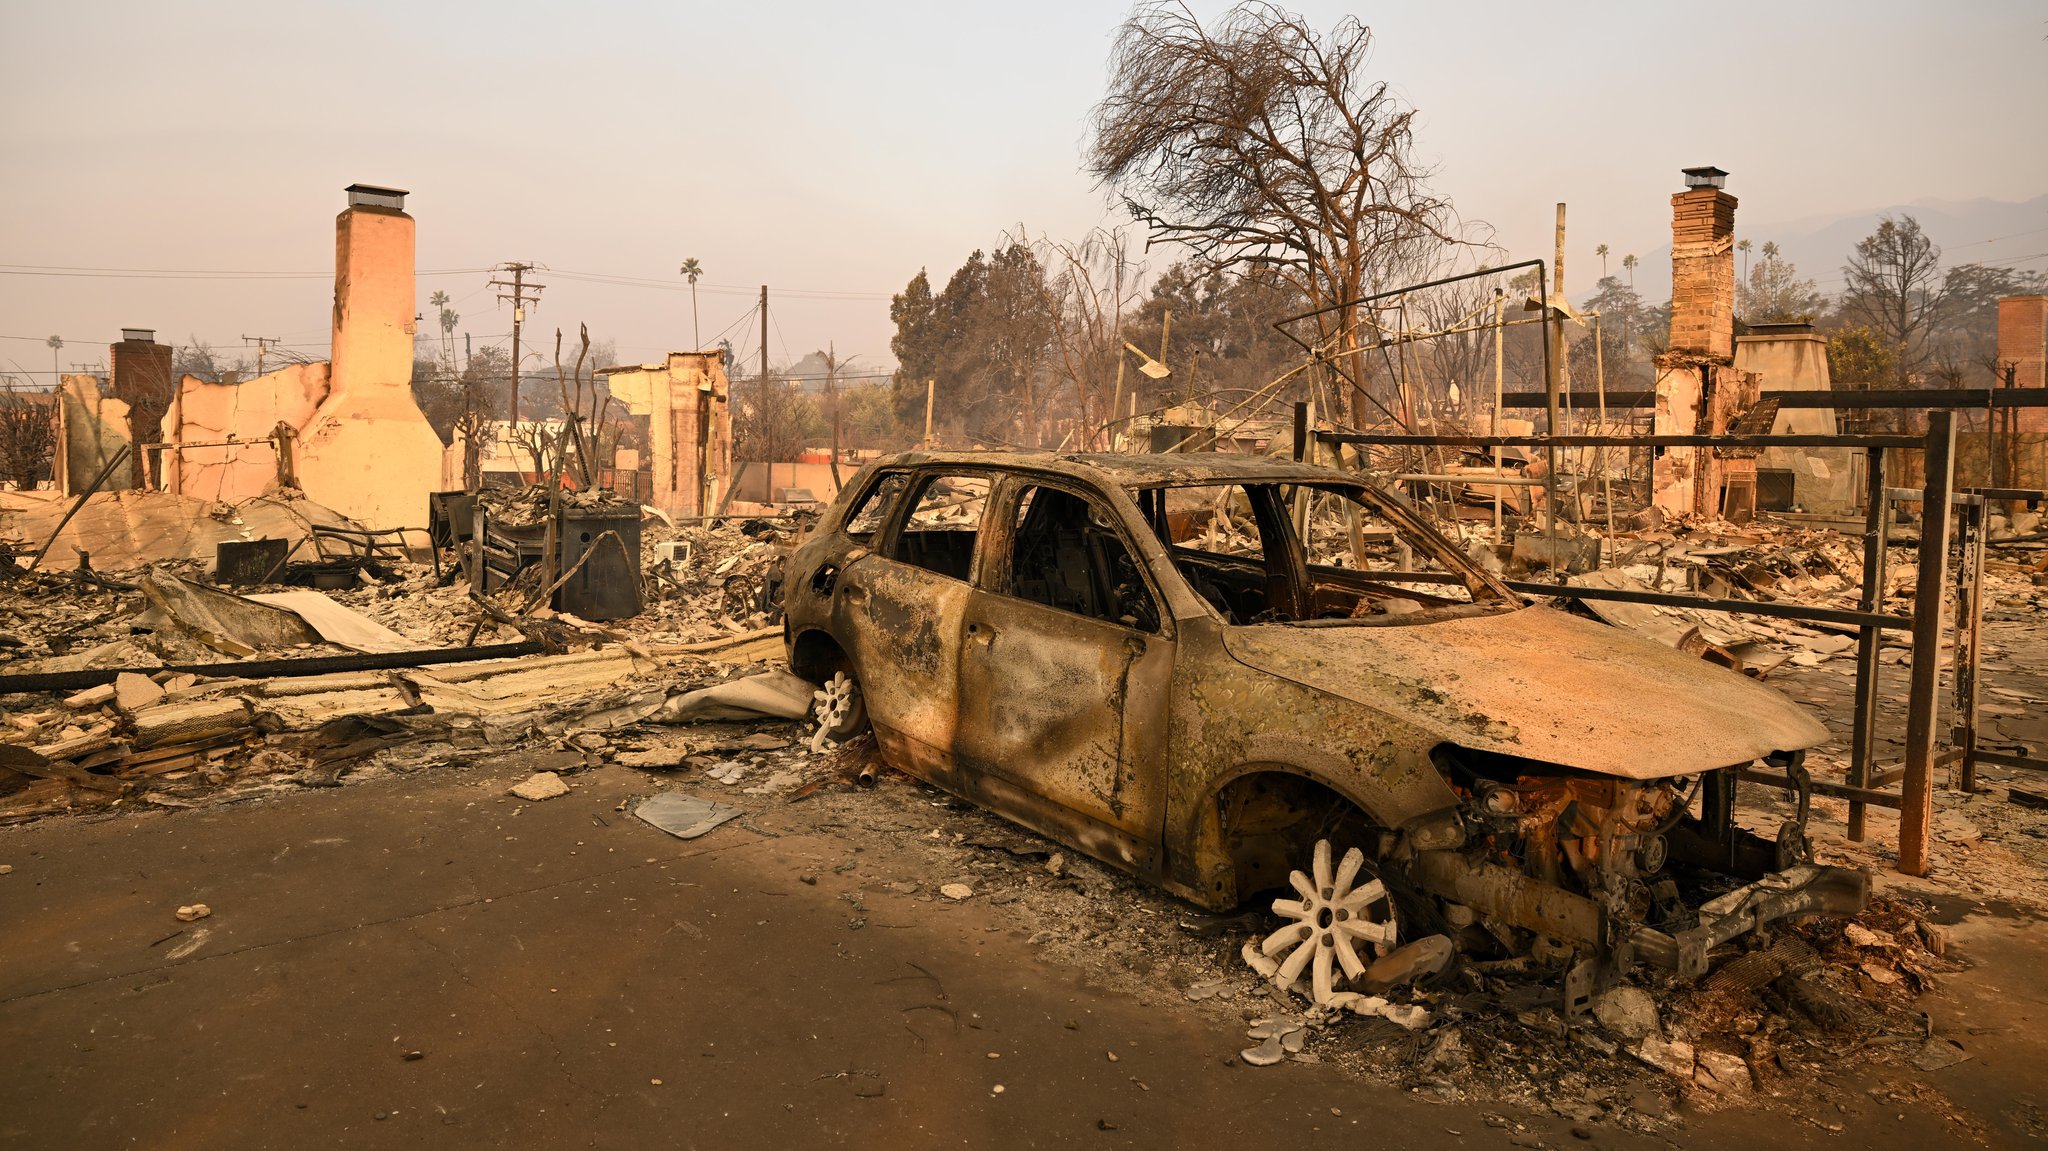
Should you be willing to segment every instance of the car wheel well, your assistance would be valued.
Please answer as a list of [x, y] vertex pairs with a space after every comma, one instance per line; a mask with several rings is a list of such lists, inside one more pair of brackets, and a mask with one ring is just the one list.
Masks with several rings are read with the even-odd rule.
[[814, 683], [823, 683], [837, 671], [845, 670], [851, 676], [854, 672], [851, 660], [833, 637], [823, 630], [812, 629], [799, 634], [792, 645], [790, 663], [792, 673]]
[[1244, 902], [1259, 894], [1287, 888], [1289, 872], [1306, 865], [1318, 839], [1329, 839], [1341, 849], [1357, 846], [1371, 858], [1380, 856], [1385, 832], [1358, 803], [1317, 779], [1289, 767], [1257, 767], [1236, 777], [1218, 791], [1216, 799], [1220, 848], [1230, 862], [1235, 881], [1237, 902]]

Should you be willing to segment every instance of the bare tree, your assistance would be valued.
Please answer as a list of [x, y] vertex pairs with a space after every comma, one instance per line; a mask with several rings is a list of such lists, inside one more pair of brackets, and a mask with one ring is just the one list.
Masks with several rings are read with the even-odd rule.
[[1098, 448], [1098, 436], [1115, 415], [1124, 322], [1137, 304], [1144, 265], [1132, 258], [1129, 239], [1122, 229], [1096, 229], [1077, 243], [1040, 239], [1037, 258], [1047, 271], [1040, 283], [1052, 329], [1052, 373], [1062, 383], [1072, 389], [1077, 421], [1075, 438], [1079, 447]]
[[1094, 112], [1095, 137], [1085, 165], [1101, 184], [1113, 190], [1156, 241], [1178, 242], [1211, 268], [1241, 263], [1278, 270], [1315, 308], [1337, 306], [1318, 323], [1321, 346], [1351, 361], [1351, 388], [1340, 389], [1338, 418], [1351, 421], [1355, 399], [1370, 398], [1361, 385], [1363, 366], [1352, 300], [1388, 282], [1403, 247], [1455, 241], [1456, 221], [1449, 201], [1432, 193], [1413, 153], [1413, 111], [1366, 73], [1372, 40], [1366, 25], [1347, 17], [1325, 36], [1299, 16], [1261, 0], [1233, 6], [1206, 29], [1188, 7], [1173, 0], [1150, 0], [1123, 23], [1112, 52], [1109, 90]]
[[1915, 217], [1904, 215], [1897, 219], [1885, 216], [1876, 232], [1859, 241], [1843, 270], [1847, 287], [1843, 302], [1844, 313], [1869, 325], [1892, 345], [1894, 381], [1897, 386], [1908, 386], [1912, 374], [1924, 363], [1926, 338], [1931, 320], [1941, 311], [1947, 289], [1939, 268], [1941, 250], [1923, 233]]
[[38, 395], [0, 394], [0, 479], [12, 480], [17, 490], [33, 490], [41, 480], [50, 478], [56, 443], [56, 400], [54, 392]]

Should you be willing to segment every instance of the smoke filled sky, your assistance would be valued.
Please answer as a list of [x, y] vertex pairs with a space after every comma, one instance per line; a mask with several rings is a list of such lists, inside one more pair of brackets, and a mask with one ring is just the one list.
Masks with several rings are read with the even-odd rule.
[[[1079, 169], [1113, 34], [1126, 9], [1115, 3], [434, 3], [6, 3], [0, 10], [0, 146], [8, 174], [0, 192], [0, 370], [48, 385], [54, 332], [64, 367], [100, 360], [122, 326], [153, 327], [167, 343], [197, 338], [240, 354], [243, 336], [273, 336], [310, 358], [326, 357], [335, 216], [352, 181], [407, 187], [418, 226], [419, 308], [446, 289], [476, 344], [503, 344], [511, 322], [485, 285], [490, 264], [527, 259], [549, 267], [529, 346], [584, 322], [632, 361], [693, 344], [690, 294], [676, 271], [686, 256], [703, 262], [698, 304], [704, 342], [726, 334], [753, 360], [757, 285], [771, 285], [770, 359], [782, 364], [832, 342], [855, 374], [890, 366], [888, 297], [924, 266], [939, 283], [972, 251], [1019, 227], [1063, 239], [1123, 219]], [[1301, 5], [1321, 28], [1353, 12], [1376, 32], [1375, 70], [1420, 109], [1420, 149], [1464, 217], [1488, 223], [1512, 257], [1549, 256], [1555, 202], [1571, 205], [1567, 285], [1577, 295], [1599, 274], [1596, 244], [1663, 260], [1679, 167], [1712, 162], [1731, 171], [1741, 233], [1769, 239], [1768, 226], [1928, 200], [2035, 201], [2048, 192], [2048, 155], [2035, 128], [2048, 104], [2048, 10], [2034, 1], [1800, 3]], [[2048, 208], [2027, 234], [1941, 237], [1953, 257], [2048, 268]], [[1800, 270], [1837, 288], [1840, 256]], [[1661, 294], [1667, 267], [1642, 285]]]

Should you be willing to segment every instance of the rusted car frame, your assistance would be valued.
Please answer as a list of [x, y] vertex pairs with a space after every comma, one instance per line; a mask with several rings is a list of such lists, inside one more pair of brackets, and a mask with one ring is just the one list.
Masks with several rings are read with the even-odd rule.
[[[1362, 848], [1394, 888], [1504, 939], [1538, 937], [1581, 954], [1580, 985], [1640, 960], [1696, 976], [1713, 947], [1776, 917], [1857, 911], [1868, 897], [1864, 873], [1810, 863], [1801, 814], [1769, 838], [1742, 829], [1734, 813], [1736, 772], [1760, 758], [1798, 774], [1803, 751], [1827, 738], [1818, 721], [1768, 686], [1583, 617], [1527, 604], [1394, 497], [1341, 472], [1236, 455], [1098, 456], [1039, 453], [913, 453], [874, 462], [857, 475], [786, 564], [786, 636], [792, 669], [814, 681], [850, 676], [887, 763], [1212, 910], [1282, 886], [1319, 837]], [[1428, 586], [1387, 571], [1316, 564], [1295, 529], [1299, 500], [1319, 497], [1386, 525], [1437, 570]], [[1173, 499], [1180, 490], [1227, 491], [1214, 516], [1261, 543], [1250, 557], [1187, 547]]]

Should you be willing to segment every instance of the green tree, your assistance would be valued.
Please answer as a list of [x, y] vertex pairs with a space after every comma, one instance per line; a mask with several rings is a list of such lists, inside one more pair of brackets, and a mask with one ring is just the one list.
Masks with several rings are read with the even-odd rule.
[[898, 363], [892, 382], [892, 394], [896, 415], [902, 422], [922, 424], [927, 382], [936, 376], [940, 350], [943, 344], [936, 303], [926, 269], [920, 269], [902, 291], [891, 298], [890, 318], [897, 328], [891, 339], [891, 350]]
[[1737, 311], [1742, 321], [1749, 324], [1796, 322], [1811, 322], [1821, 311], [1825, 302], [1812, 279], [1799, 279], [1794, 265], [1783, 259], [1778, 245], [1772, 240], [1762, 244], [1762, 259], [1750, 267], [1746, 281], [1738, 286]]
[[1896, 346], [1892, 341], [1871, 327], [1858, 325], [1838, 330], [1828, 337], [1827, 356], [1831, 381], [1836, 386], [1867, 388], [1888, 386], [1897, 380]]

